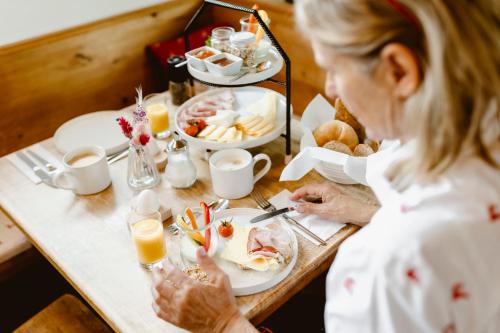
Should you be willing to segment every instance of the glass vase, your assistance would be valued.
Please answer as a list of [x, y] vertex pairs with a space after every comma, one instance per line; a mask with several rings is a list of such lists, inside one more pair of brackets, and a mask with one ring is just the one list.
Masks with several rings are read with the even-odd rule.
[[154, 159], [148, 152], [145, 146], [137, 145], [130, 143], [129, 148], [127, 177], [128, 183], [131, 188], [138, 191], [154, 187], [160, 182], [160, 178]]

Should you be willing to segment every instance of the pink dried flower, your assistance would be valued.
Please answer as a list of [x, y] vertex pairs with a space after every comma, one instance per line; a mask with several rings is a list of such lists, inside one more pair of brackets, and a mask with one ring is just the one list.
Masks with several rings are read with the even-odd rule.
[[121, 128], [124, 135], [128, 138], [132, 138], [132, 134], [133, 128], [129, 122], [128, 120], [123, 117], [119, 117], [117, 120], [119, 125]]
[[141, 143], [144, 147], [149, 142], [150, 138], [151, 137], [147, 134], [141, 134], [139, 137], [140, 144]]

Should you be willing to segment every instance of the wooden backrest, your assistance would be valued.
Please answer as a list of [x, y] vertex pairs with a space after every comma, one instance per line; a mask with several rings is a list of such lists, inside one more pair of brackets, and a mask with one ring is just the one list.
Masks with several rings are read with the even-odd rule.
[[145, 46], [155, 42], [172, 38], [179, 35], [196, 9], [200, 6], [202, 0], [169, 0], [162, 4], [96, 22], [5, 47], [0, 48], [0, 82], [2, 90], [0, 97], [0, 156], [53, 135], [58, 126], [75, 116], [94, 111], [121, 108], [133, 103], [134, 87], [141, 83], [146, 92], [152, 91], [153, 81], [153, 73], [145, 55]]
[[[0, 82], [2, 89], [0, 96], [0, 156], [52, 136], [57, 127], [68, 120], [82, 114], [99, 110], [118, 109], [133, 103], [134, 87], [141, 83], [146, 93], [154, 91], [154, 77], [153, 68], [145, 55], [145, 45], [179, 36], [190, 18], [201, 4], [201, 0], [168, 0], [162, 4], [9, 46], [0, 48]], [[324, 72], [315, 64], [309, 40], [298, 31], [293, 16], [293, 6], [283, 0], [225, 0], [249, 8], [255, 3], [268, 12], [271, 19], [271, 28], [292, 61], [292, 102], [295, 114], [301, 114], [309, 101], [319, 92], [323, 90]], [[243, 13], [212, 7], [202, 19], [206, 22], [231, 22], [236, 28]], [[264, 86], [276, 88], [276, 85], [265, 83]], [[284, 79], [284, 70], [279, 78]], [[283, 92], [278, 86], [278, 91]]]

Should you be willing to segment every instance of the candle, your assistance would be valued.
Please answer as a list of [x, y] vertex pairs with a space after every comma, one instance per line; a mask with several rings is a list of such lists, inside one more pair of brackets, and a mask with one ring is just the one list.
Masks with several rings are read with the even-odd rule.
[[151, 104], [146, 107], [147, 117], [148, 117], [151, 129], [154, 134], [165, 132], [169, 129], [169, 120], [168, 111], [166, 105], [161, 103], [157, 103], [155, 104]]
[[136, 223], [131, 226], [131, 232], [137, 251], [138, 257], [140, 262], [145, 268], [149, 268], [154, 264], [160, 262], [165, 257], [166, 253], [162, 223], [156, 219], [146, 219]]

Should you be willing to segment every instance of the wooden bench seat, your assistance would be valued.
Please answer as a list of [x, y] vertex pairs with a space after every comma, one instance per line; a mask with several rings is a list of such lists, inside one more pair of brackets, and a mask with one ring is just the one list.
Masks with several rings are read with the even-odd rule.
[[65, 294], [52, 303], [29, 320], [16, 329], [13, 333], [30, 333], [34, 332], [41, 333], [51, 333], [55, 332], [74, 333], [110, 333], [113, 331], [77, 298], [69, 294]]

